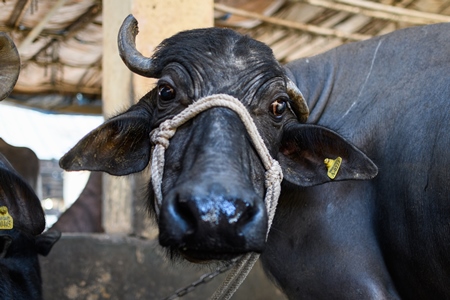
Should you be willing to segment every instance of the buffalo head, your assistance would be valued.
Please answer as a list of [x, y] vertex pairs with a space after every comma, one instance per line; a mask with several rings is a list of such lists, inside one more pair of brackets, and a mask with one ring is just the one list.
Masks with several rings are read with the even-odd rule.
[[[149, 164], [152, 147], [149, 134], [165, 120], [172, 118], [198, 99], [215, 94], [227, 94], [239, 99], [248, 111], [272, 157], [280, 161], [285, 180], [296, 185], [311, 186], [330, 181], [324, 159], [342, 157], [342, 166], [335, 180], [372, 178], [376, 173], [376, 168], [366, 156], [335, 133], [322, 127], [306, 124], [308, 109], [301, 94], [266, 45], [228, 29], [214, 28], [185, 31], [163, 41], [151, 58], [144, 57], [136, 50], [134, 40], [137, 30], [137, 21], [130, 15], [123, 23], [118, 39], [120, 54], [126, 65], [134, 72], [144, 76], [158, 78], [156, 86], [136, 104], [123, 113], [109, 120], [86, 136], [60, 160], [60, 166], [67, 170], [89, 170], [104, 171], [114, 175], [125, 175], [141, 171]], [[264, 178], [265, 170], [242, 122], [234, 111], [224, 107], [214, 107], [201, 113], [178, 128], [165, 153], [164, 175], [161, 188], [163, 199], [158, 218], [160, 244], [192, 261], [218, 260], [227, 259], [252, 251], [261, 252], [264, 248], [268, 226], [264, 200], [265, 189]], [[149, 203], [153, 206], [153, 191], [150, 184]]]
[[2, 100], [8, 96], [12, 90], [18, 78], [20, 69], [20, 58], [16, 47], [14, 43], [8, 35], [4, 32], [0, 32], [0, 100]]

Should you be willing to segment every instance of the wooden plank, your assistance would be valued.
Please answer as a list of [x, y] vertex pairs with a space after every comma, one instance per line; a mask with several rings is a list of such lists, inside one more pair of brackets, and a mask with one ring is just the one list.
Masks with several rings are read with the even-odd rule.
[[[103, 0], [103, 53], [102, 64], [103, 68], [102, 73], [102, 92], [103, 114], [106, 119], [114, 115], [133, 104], [132, 79], [132, 74], [124, 64], [119, 56], [117, 48], [117, 38], [118, 32], [123, 20], [131, 11], [132, 0]], [[118, 233], [129, 234], [133, 233], [133, 212], [132, 205], [134, 204], [133, 193], [134, 180], [130, 177], [115, 177], [104, 173], [103, 180], [103, 226], [106, 233]]]

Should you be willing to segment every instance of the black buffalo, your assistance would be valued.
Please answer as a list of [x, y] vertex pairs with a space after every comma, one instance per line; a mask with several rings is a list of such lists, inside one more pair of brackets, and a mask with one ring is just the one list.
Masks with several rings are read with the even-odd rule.
[[[56, 231], [48, 232], [41, 234], [45, 227], [45, 216], [39, 200], [30, 184], [26, 182], [12, 166], [6, 158], [0, 152], [0, 298], [9, 300], [22, 299], [28, 299], [37, 300], [42, 298], [42, 283], [38, 258], [38, 254], [47, 255], [54, 244], [60, 238], [60, 233]], [[16, 47], [7, 34], [0, 32], [0, 101], [8, 96], [12, 90], [18, 78], [20, 67], [20, 59]], [[0, 150], [11, 149], [6, 147], [0, 143]], [[33, 160], [28, 162], [33, 165]]]
[[2, 299], [42, 299], [42, 283], [38, 258], [38, 254], [47, 255], [55, 242], [59, 239], [60, 233], [56, 231], [48, 231], [41, 234], [45, 227], [45, 220], [44, 213], [39, 200], [32, 189], [11, 166], [4, 156], [0, 154], [0, 294]]
[[[148, 165], [151, 152], [149, 133], [163, 121], [176, 115], [191, 103], [204, 96], [223, 93], [236, 97], [244, 104], [254, 121], [272, 156], [280, 162], [284, 175], [281, 194], [273, 225], [266, 242], [267, 216], [262, 202], [264, 194], [264, 168], [240, 120], [232, 110], [221, 107], [211, 108], [179, 127], [164, 155], [166, 161], [162, 186], [163, 201], [158, 219], [161, 245], [191, 261], [202, 261], [228, 259], [250, 251], [259, 252], [266, 271], [291, 299], [437, 299], [450, 298], [450, 159], [448, 154], [450, 118], [450, 23], [401, 30], [363, 42], [349, 44], [320, 55], [280, 66], [267, 46], [227, 29], [211, 28], [182, 32], [162, 42], [151, 59], [142, 56], [133, 46], [138, 24], [130, 17], [124, 21], [119, 37], [119, 46], [123, 60], [133, 72], [158, 79], [157, 86], [127, 111], [109, 120], [82, 139], [59, 163], [67, 170], [90, 169], [121, 175], [139, 172]], [[334, 179], [329, 178], [324, 160], [339, 158], [343, 159]], [[296, 87], [301, 91], [311, 112], [305, 123], [308, 112]], [[153, 206], [153, 193], [150, 185], [149, 206]]]

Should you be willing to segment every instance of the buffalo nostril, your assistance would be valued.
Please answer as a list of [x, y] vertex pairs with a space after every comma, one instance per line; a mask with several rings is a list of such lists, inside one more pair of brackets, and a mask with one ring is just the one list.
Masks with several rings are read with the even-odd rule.
[[165, 208], [161, 210], [159, 225], [160, 232], [159, 237], [160, 244], [164, 246], [182, 246], [186, 239], [193, 235], [196, 231], [197, 224], [195, 220], [195, 216], [190, 208], [188, 201], [184, 200], [179, 194], [173, 196], [173, 198], [169, 198], [166, 203]]
[[267, 223], [267, 217], [265, 213], [265, 207], [263, 202], [262, 205], [257, 205], [255, 201], [255, 205], [247, 205], [243, 211], [242, 209], [242, 213], [237, 223], [237, 226], [239, 234], [250, 235], [256, 234], [260, 232], [265, 232]]
[[250, 207], [246, 207], [246, 208], [242, 213], [239, 218], [237, 223], [239, 227], [240, 226], [244, 226], [250, 222], [251, 222], [254, 217], [256, 214], [255, 208], [252, 206], [248, 206]]
[[190, 235], [194, 234], [198, 225], [197, 222], [196, 214], [194, 212], [192, 208], [192, 202], [183, 198], [179, 195], [177, 195], [174, 208], [175, 212], [178, 216], [179, 221], [185, 224], [184, 229], [184, 234], [186, 235]]

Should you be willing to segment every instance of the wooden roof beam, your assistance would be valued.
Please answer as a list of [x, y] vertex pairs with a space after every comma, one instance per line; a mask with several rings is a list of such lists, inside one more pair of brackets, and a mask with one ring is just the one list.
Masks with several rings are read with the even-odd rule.
[[101, 1], [96, 1], [99, 2], [89, 7], [87, 11], [84, 13], [76, 20], [66, 28], [65, 29], [62, 33], [64, 37], [64, 39], [67, 39], [71, 37], [91, 23], [91, 21], [97, 17], [102, 11], [102, 6]]
[[64, 29], [61, 34], [62, 38], [55, 38], [51, 40], [45, 45], [36, 52], [29, 60], [36, 60], [36, 57], [43, 51], [44, 51], [56, 42], [59, 41], [63, 41], [68, 39], [74, 36], [78, 32], [91, 23], [91, 21], [99, 15], [102, 11], [102, 7], [101, 3], [97, 3], [88, 8], [88, 10], [84, 13], [76, 20], [71, 24]]
[[428, 13], [410, 9], [388, 5], [383, 4], [369, 1], [361, 0], [334, 0], [337, 2], [359, 7], [371, 10], [383, 12], [392, 14], [398, 16], [405, 16], [420, 19], [424, 19], [428, 23], [424, 23], [424, 24], [445, 22], [449, 22], [450, 18], [449, 16], [442, 15], [440, 14]]
[[19, 53], [30, 46], [34, 40], [35, 39], [37, 38], [51, 18], [55, 15], [59, 8], [63, 6], [67, 1], [68, 0], [59, 0], [54, 6], [40, 22], [39, 22], [37, 26], [32, 29], [31, 31], [17, 48], [18, 48]]
[[58, 81], [53, 84], [47, 82], [43, 83], [36, 87], [34, 86], [28, 86], [17, 84], [14, 91], [16, 93], [33, 94], [37, 94], [42, 93], [40, 94], [53, 93], [65, 93], [70, 94], [81, 93], [89, 95], [101, 95], [101, 87], [77, 86]]
[[18, 0], [14, 9], [12, 12], [10, 17], [6, 23], [7, 26], [12, 28], [16, 28], [20, 22], [26, 10], [29, 6], [32, 0]]
[[238, 9], [228, 6], [216, 3], [214, 5], [214, 9], [224, 12], [229, 13], [248, 18], [260, 20], [266, 23], [283, 27], [294, 29], [318, 35], [327, 36], [331, 36], [355, 41], [364, 40], [371, 38], [372, 36], [362, 34], [354, 33], [350, 33], [339, 30], [329, 28], [325, 28], [313, 25], [297, 22], [290, 21], [272, 17], [268, 17], [260, 14], [254, 13], [244, 10]]
[[437, 14], [426, 13], [408, 9], [398, 7], [394, 7], [377, 3], [359, 0], [337, 0], [333, 1], [321, 0], [302, 0], [297, 2], [302, 2], [317, 6], [339, 11], [349, 12], [349, 13], [365, 15], [365, 16], [397, 22], [406, 22], [411, 24], [422, 25], [441, 22], [450, 22], [450, 16], [446, 16]]

